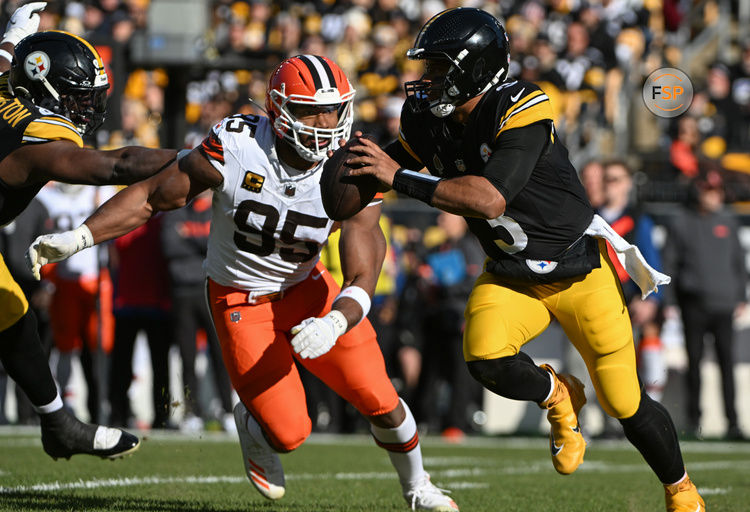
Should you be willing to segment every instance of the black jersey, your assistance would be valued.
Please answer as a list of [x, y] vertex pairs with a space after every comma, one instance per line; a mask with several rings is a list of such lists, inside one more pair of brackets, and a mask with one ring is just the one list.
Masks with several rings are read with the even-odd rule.
[[492, 220], [466, 217], [468, 225], [492, 259], [541, 260], [556, 260], [581, 237], [591, 221], [594, 213], [575, 170], [569, 160], [567, 151], [555, 134], [549, 99], [539, 87], [530, 82], [515, 81], [502, 84], [488, 91], [473, 110], [465, 126], [445, 118], [438, 118], [429, 112], [414, 114], [407, 103], [402, 110], [399, 140], [388, 147], [388, 153], [403, 166], [414, 169], [426, 167], [431, 174], [446, 178], [460, 176], [464, 174], [485, 175], [486, 165], [494, 151], [501, 147], [501, 135], [507, 131], [540, 123], [547, 125], [549, 139], [527, 182], [511, 197], [502, 189], [507, 205], [504, 215]]
[[[4, 159], [14, 151], [23, 145], [44, 143], [56, 140], [69, 140], [83, 148], [83, 141], [77, 129], [69, 119], [38, 107], [29, 101], [10, 94], [8, 86], [8, 73], [0, 75], [0, 160]], [[19, 186], [9, 186], [0, 173], [0, 226], [10, 223], [27, 205], [45, 183], [38, 181]]]

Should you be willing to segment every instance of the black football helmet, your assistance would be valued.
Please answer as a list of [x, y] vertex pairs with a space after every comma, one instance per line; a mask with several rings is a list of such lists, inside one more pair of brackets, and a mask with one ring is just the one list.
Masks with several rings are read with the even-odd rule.
[[[509, 67], [509, 42], [504, 28], [494, 16], [480, 9], [459, 7], [443, 11], [432, 17], [421, 29], [412, 48], [407, 51], [407, 58], [427, 61], [427, 73], [418, 80], [404, 83], [407, 97], [415, 97], [408, 103], [415, 112], [430, 109], [437, 117], [447, 116], [459, 105], [485, 92], [493, 85], [506, 80]], [[442, 81], [434, 79], [435, 74], [429, 72], [430, 61], [443, 61], [446, 71]]]
[[11, 65], [9, 80], [10, 87], [14, 95], [31, 101], [38, 106], [64, 116], [71, 120], [81, 134], [89, 134], [101, 125], [104, 119], [106, 107], [106, 94], [109, 84], [102, 59], [92, 45], [83, 39], [67, 32], [59, 31], [46, 31], [33, 34], [21, 40], [15, 48], [15, 55]]

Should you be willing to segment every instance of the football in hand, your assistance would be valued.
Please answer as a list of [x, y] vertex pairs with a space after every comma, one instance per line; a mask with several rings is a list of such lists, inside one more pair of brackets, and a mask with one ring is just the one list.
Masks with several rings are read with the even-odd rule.
[[369, 204], [377, 191], [379, 182], [375, 177], [370, 175], [360, 176], [349, 176], [351, 168], [344, 163], [349, 159], [358, 156], [354, 149], [361, 144], [357, 137], [353, 137], [343, 146], [338, 148], [329, 159], [325, 162], [320, 181], [321, 193], [324, 208], [330, 219], [337, 221], [343, 221], [353, 216]]

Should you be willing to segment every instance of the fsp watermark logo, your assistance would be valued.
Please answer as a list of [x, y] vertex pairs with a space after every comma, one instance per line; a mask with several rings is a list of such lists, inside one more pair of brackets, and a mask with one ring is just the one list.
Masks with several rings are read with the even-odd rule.
[[681, 115], [689, 108], [693, 98], [693, 86], [688, 76], [680, 70], [675, 68], [660, 68], [649, 75], [643, 87], [642, 95], [646, 107], [654, 114], [660, 117], [671, 118]]

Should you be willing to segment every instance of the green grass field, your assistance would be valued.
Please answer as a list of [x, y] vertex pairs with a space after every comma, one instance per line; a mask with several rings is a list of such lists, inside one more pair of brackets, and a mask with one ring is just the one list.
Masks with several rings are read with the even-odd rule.
[[[0, 429], [0, 511], [154, 511], [158, 512], [321, 511], [408, 511], [386, 453], [375, 446], [367, 436], [314, 436], [292, 454], [282, 456], [287, 478], [287, 495], [278, 503], [263, 499], [245, 479], [237, 440], [225, 434], [209, 434], [193, 438], [170, 432], [146, 436], [139, 451], [131, 457], [113, 462], [82, 456], [54, 462], [44, 454], [35, 430]], [[564, 478], [553, 471], [544, 438], [474, 438], [458, 446], [427, 437], [422, 441], [425, 465], [437, 485], [450, 490], [463, 512], [532, 511], [578, 512], [664, 511], [662, 488], [635, 450], [624, 442], [591, 442], [583, 466], [573, 475]], [[709, 512], [750, 511], [750, 443], [683, 442], [684, 456], [692, 477], [705, 496]]]

